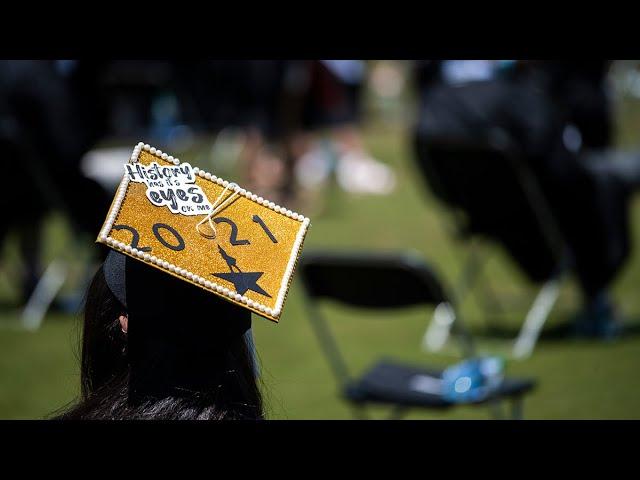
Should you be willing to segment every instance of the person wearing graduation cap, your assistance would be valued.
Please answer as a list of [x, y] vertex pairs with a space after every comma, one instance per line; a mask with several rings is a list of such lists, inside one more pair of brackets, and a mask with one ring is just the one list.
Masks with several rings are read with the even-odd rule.
[[[97, 240], [111, 249], [90, 284], [85, 302], [81, 355], [81, 394], [77, 402], [57, 414], [56, 419], [222, 419], [258, 420], [265, 418], [259, 385], [257, 358], [251, 334], [251, 312], [275, 322], [279, 319], [309, 222], [307, 218], [256, 196], [250, 192], [141, 143], [135, 149]], [[169, 192], [176, 192], [181, 204], [157, 203], [159, 198], [169, 198]]]
[[81, 396], [78, 402], [59, 415], [57, 419], [235, 419], [258, 420], [264, 417], [261, 395], [257, 379], [251, 332], [251, 313], [246, 310], [115, 251], [111, 251], [95, 275], [87, 293], [84, 315], [81, 360]]

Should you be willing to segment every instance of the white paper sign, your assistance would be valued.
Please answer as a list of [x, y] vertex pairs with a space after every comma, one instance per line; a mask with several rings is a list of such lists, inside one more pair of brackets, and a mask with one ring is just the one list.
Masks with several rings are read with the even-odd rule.
[[166, 205], [172, 213], [186, 215], [206, 215], [212, 211], [212, 206], [201, 188], [195, 184], [196, 175], [190, 163], [182, 163], [176, 166], [159, 165], [156, 161], [148, 165], [137, 163], [133, 164], [129, 163], [124, 165], [125, 171], [131, 181], [139, 183], [145, 183], [147, 187], [146, 196], [153, 205], [161, 207]]

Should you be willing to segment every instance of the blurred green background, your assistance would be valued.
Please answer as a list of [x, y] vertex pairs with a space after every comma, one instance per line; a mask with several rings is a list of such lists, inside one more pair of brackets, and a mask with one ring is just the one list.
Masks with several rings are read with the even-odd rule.
[[[350, 196], [333, 185], [326, 189], [322, 207], [303, 212], [313, 219], [304, 248], [384, 249], [412, 249], [422, 254], [448, 284], [453, 284], [468, 253], [468, 245], [455, 239], [446, 228], [450, 223], [449, 214], [423, 185], [414, 167], [408, 128], [412, 115], [410, 94], [404, 95], [391, 102], [369, 99], [367, 103], [371, 113], [364, 129], [366, 143], [373, 156], [395, 168], [399, 185], [390, 196]], [[640, 381], [636, 372], [640, 362], [640, 335], [635, 334], [613, 342], [542, 338], [530, 359], [507, 361], [508, 374], [536, 377], [539, 388], [525, 401], [525, 419], [605, 419], [640, 418]], [[17, 294], [10, 280], [17, 270], [15, 242], [9, 242], [3, 250], [0, 277], [0, 299], [6, 306], [0, 310], [0, 419], [43, 418], [76, 397], [79, 386], [79, 358], [80, 315], [49, 314], [40, 329], [32, 333], [19, 329], [19, 311], [9, 305]], [[348, 419], [352, 411], [339, 396], [339, 391], [311, 329], [301, 300], [299, 279], [295, 281], [279, 325], [254, 316], [254, 336], [261, 361], [261, 379], [269, 419]], [[368, 319], [356, 310], [329, 304], [325, 310], [354, 374], [361, 372], [382, 355], [420, 364], [445, 365], [459, 359], [448, 354], [433, 354], [422, 351], [419, 344], [433, 312], [427, 309], [412, 309], [401, 315], [376, 313]], [[482, 334], [487, 321], [499, 324], [514, 338], [536, 291], [501, 250], [488, 243], [481, 248], [490, 258], [486, 273], [494, 290], [509, 308], [508, 315], [488, 319], [475, 296], [469, 296], [461, 309], [485, 351], [505, 353], [508, 339], [492, 339]], [[640, 237], [640, 194], [631, 207], [633, 254], [614, 284], [613, 294], [621, 312], [629, 324], [640, 323], [640, 255], [635, 247]], [[54, 215], [48, 220], [44, 245], [46, 258], [62, 256], [81, 265], [94, 239], [73, 239], [65, 219]], [[632, 95], [619, 94], [616, 106], [618, 146], [628, 148], [638, 147], [640, 136], [640, 100]], [[546, 325], [546, 330], [567, 323], [580, 304], [573, 278], [566, 278], [557, 304]], [[443, 412], [413, 410], [407, 418], [490, 418], [487, 408], [460, 407]], [[186, 152], [180, 158], [198, 165], [197, 155]], [[384, 418], [385, 408], [371, 409], [373, 418]], [[232, 168], [226, 178], [233, 178]]]

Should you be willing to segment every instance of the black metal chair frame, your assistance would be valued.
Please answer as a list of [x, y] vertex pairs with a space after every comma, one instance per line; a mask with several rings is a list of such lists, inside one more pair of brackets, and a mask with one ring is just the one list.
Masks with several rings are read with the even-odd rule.
[[[453, 300], [447, 293], [435, 274], [418, 255], [378, 253], [307, 252], [301, 259], [299, 269], [302, 280], [306, 310], [313, 330], [328, 361], [333, 375], [353, 410], [354, 418], [367, 419], [366, 406], [377, 402], [392, 406], [389, 419], [399, 419], [412, 408], [429, 408], [429, 406], [359, 397], [354, 390], [356, 382], [350, 372], [344, 357], [332, 332], [317, 303], [323, 298], [360, 308], [399, 309], [417, 305], [448, 305], [454, 312]], [[407, 294], [407, 298], [402, 298], [403, 289], [393, 289], [388, 296], [382, 295], [376, 286], [375, 292], [359, 284], [349, 291], [322, 278], [322, 269], [333, 269], [334, 279], [341, 278], [337, 283], [343, 282], [344, 276], [362, 269], [371, 268], [368, 280], [369, 286], [379, 283], [383, 285], [386, 278], [375, 279], [374, 271], [378, 269], [394, 272], [396, 281], [406, 274], [408, 280], [415, 280], [422, 283], [420, 287]], [[482, 402], [490, 407], [495, 418], [502, 418], [501, 401], [507, 397], [511, 402], [513, 419], [522, 418], [522, 396], [534, 386], [532, 382], [530, 387], [516, 394], [498, 393]], [[455, 325], [463, 356], [470, 357], [475, 356], [475, 346], [471, 334], [465, 327], [461, 318], [456, 317]], [[448, 408], [457, 405], [443, 401], [431, 408]], [[316, 279], [313, 269], [321, 269]]]

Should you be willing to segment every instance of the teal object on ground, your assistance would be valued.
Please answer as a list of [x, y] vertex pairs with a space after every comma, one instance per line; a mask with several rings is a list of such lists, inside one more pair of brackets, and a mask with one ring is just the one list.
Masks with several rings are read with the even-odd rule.
[[504, 369], [505, 363], [502, 358], [494, 356], [488, 356], [469, 359], [449, 367], [443, 372], [442, 379], [442, 390], [444, 398], [449, 401], [456, 403], [465, 403], [481, 401], [488, 397], [494, 391], [498, 388], [504, 376]]

